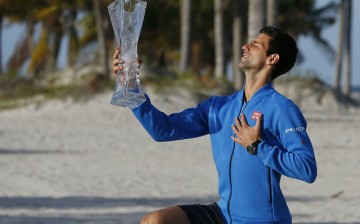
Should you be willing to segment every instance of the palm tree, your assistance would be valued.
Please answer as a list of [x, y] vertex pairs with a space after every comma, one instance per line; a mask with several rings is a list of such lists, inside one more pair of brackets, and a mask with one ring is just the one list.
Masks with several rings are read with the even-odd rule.
[[340, 2], [339, 13], [339, 31], [337, 51], [336, 55], [336, 59], [333, 88], [339, 95], [341, 92], [341, 83], [343, 63], [344, 63], [344, 77], [343, 90], [343, 94], [350, 96], [351, 92], [351, 22], [352, 10], [351, 12], [352, 4], [352, 0], [343, 0]]
[[336, 92], [339, 93], [341, 92], [340, 84], [341, 82], [342, 62], [343, 52], [343, 47], [345, 31], [345, 23], [345, 2], [346, 1], [342, 0], [339, 7], [339, 23], [338, 21], [339, 27], [338, 38], [337, 49], [335, 65], [334, 82], [333, 87]]
[[31, 53], [33, 46], [32, 40], [34, 28], [35, 23], [32, 15], [39, 7], [45, 3], [42, 1], [35, 2], [33, 1], [28, 1], [14, 0], [12, 1], [0, 1], [0, 12], [9, 25], [13, 23], [19, 23], [25, 21], [26, 28], [25, 33], [22, 38], [17, 44], [10, 58], [7, 62], [7, 68], [10, 70], [16, 71], [20, 69], [21, 65], [23, 65], [28, 58]]
[[0, 75], [3, 71], [2, 64], [2, 47], [1, 42], [2, 44], [2, 25], [3, 17], [1, 11], [0, 13]]
[[[286, 30], [296, 38], [302, 35], [310, 37], [316, 42], [320, 49], [324, 51], [329, 60], [332, 60], [335, 54], [334, 50], [326, 39], [324, 39], [321, 35], [322, 30], [327, 27], [333, 25], [336, 19], [336, 16], [338, 5], [332, 1], [319, 8], [315, 8], [315, 0], [298, 1], [296, 0], [281, 0], [277, 3], [279, 4], [278, 25], [282, 29]], [[301, 62], [302, 56], [300, 51], [300, 55], [299, 62]]]
[[350, 0], [345, 0], [345, 37], [344, 58], [344, 67], [344, 93], [346, 96], [350, 96], [351, 92], [351, 26], [352, 6], [352, 1]]
[[191, 18], [191, 0], [181, 0], [181, 41], [180, 60], [180, 64], [179, 68], [180, 72], [184, 72], [187, 69], [189, 60], [190, 39], [190, 34], [191, 28], [190, 30]]
[[248, 15], [248, 41], [254, 38], [258, 35], [259, 30], [266, 24], [266, 4], [265, 0], [251, 0], [250, 2], [249, 0]]
[[71, 1], [69, 4], [69, 12], [66, 18], [68, 26], [67, 29], [69, 39], [68, 50], [68, 66], [74, 66], [80, 49], [80, 44], [78, 32], [76, 28], [76, 21], [78, 13], [78, 7], [77, 2], [79, 1]]
[[220, 78], [223, 76], [224, 72], [225, 65], [224, 58], [224, 41], [223, 32], [224, 34], [223, 27], [223, 12], [225, 4], [223, 0], [214, 0], [214, 32], [215, 52], [215, 76], [216, 78]]
[[28, 68], [28, 72], [38, 75], [45, 70], [52, 73], [56, 68], [56, 64], [59, 52], [62, 37], [65, 33], [65, 27], [63, 14], [64, 10], [64, 6], [61, 0], [57, 0], [50, 2], [46, 2], [46, 4], [39, 5], [37, 10], [32, 14], [34, 21], [35, 21], [41, 24], [40, 38], [35, 45], [32, 54], [31, 52], [30, 63]]
[[[66, 34], [68, 29], [72, 29], [73, 33], [70, 37], [70, 43], [74, 42], [75, 33], [74, 22], [76, 15], [77, 6], [83, 1], [79, 0], [77, 1], [67, 0], [59, 0], [49, 1], [45, 0], [29, 1], [14, 0], [8, 3], [6, 13], [7, 18], [11, 21], [20, 22], [24, 22], [26, 25], [25, 37], [19, 41], [8, 63], [8, 69], [17, 70], [29, 60], [29, 65], [27, 69], [27, 75], [32, 75], [36, 76], [46, 70], [50, 72], [55, 70], [61, 44], [62, 37]], [[40, 26], [40, 35], [38, 39], [34, 39], [34, 26]], [[73, 50], [69, 50], [69, 54], [72, 55]], [[0, 1], [0, 8], [2, 5]], [[70, 19], [67, 18], [69, 14]], [[69, 20], [73, 22], [68, 23]]]
[[110, 73], [109, 72], [109, 65], [108, 52], [106, 44], [104, 28], [103, 24], [103, 20], [101, 10], [101, 1], [99, 0], [92, 0], [94, 11], [96, 23], [97, 32], [97, 36], [99, 44], [99, 53], [101, 68], [101, 74], [99, 74], [103, 77], [108, 77]]
[[246, 19], [244, 15], [245, 13], [245, 1], [243, 0], [236, 0], [234, 3], [234, 9], [233, 30], [233, 59], [232, 57], [233, 63], [233, 73], [234, 87], [235, 89], [239, 89], [243, 86], [244, 80], [244, 75], [239, 68], [239, 64], [241, 56], [241, 48], [245, 38], [246, 38], [245, 33], [245, 27], [244, 20]]
[[275, 26], [276, 28], [277, 24], [278, 6], [278, 0], [267, 0], [267, 4], [266, 9], [267, 7], [266, 18], [266, 24], [268, 25]]

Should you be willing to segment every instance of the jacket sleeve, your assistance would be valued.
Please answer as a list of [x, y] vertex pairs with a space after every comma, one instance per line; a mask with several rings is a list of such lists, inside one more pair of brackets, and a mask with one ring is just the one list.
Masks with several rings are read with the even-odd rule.
[[306, 130], [307, 124], [300, 110], [297, 106], [291, 106], [282, 111], [278, 121], [278, 139], [282, 146], [272, 146], [265, 140], [258, 145], [258, 150], [257, 155], [262, 159], [263, 163], [281, 174], [286, 176], [302, 180], [306, 182], [311, 183], [315, 181], [317, 173], [316, 161], [312, 144]]
[[153, 106], [148, 96], [146, 95], [147, 100], [139, 106], [133, 109], [133, 113], [138, 120], [143, 126], [152, 138], [156, 141], [162, 142], [163, 141], [171, 141], [184, 139], [193, 138], [205, 135], [209, 133], [208, 122], [208, 111], [210, 104], [210, 100], [207, 100], [201, 103], [196, 107], [187, 109], [181, 112], [168, 115], [162, 112]]

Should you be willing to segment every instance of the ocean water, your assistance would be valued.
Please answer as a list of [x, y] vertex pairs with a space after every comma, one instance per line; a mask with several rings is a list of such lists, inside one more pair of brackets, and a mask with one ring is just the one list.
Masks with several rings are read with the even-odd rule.
[[352, 87], [352, 91], [355, 92], [360, 93], [360, 85], [358, 86], [354, 86]]
[[360, 85], [358, 86], [353, 86], [352, 89], [352, 93], [351, 95], [353, 99], [360, 103]]

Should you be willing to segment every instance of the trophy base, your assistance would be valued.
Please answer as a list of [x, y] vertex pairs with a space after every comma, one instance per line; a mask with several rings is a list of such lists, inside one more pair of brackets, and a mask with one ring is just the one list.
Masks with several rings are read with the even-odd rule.
[[141, 89], [140, 83], [135, 78], [134, 80], [130, 79], [130, 80], [125, 81], [124, 85], [121, 86], [119, 81], [117, 81], [115, 87], [113, 95], [111, 100], [111, 104], [114, 105], [121, 106], [121, 107], [133, 109], [140, 105], [144, 102], [146, 101], [145, 95]]

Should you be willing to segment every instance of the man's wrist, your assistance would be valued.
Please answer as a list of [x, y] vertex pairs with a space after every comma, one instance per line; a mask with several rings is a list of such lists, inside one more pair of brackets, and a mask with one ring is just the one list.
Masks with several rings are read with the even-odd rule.
[[247, 152], [251, 155], [255, 155], [257, 150], [257, 146], [263, 141], [259, 136], [258, 139], [253, 142], [254, 143], [249, 144], [246, 148]]

